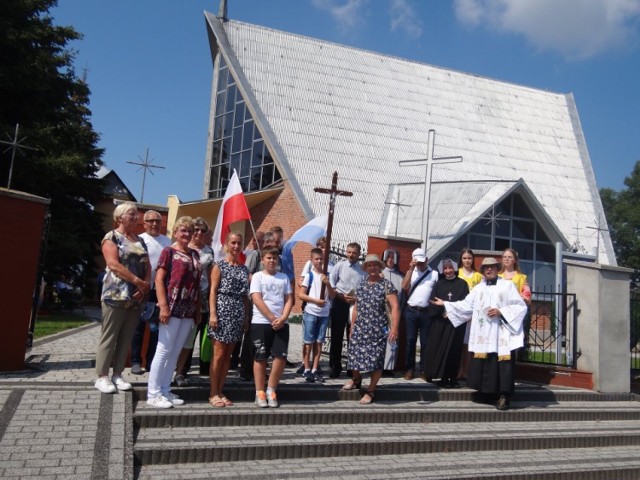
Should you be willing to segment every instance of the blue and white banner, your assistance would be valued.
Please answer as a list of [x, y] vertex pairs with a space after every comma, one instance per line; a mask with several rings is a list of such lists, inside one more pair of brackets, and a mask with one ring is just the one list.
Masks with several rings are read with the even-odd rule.
[[294, 233], [292, 237], [286, 242], [283, 248], [281, 262], [281, 271], [287, 275], [291, 281], [295, 278], [293, 255], [292, 251], [297, 242], [305, 242], [315, 246], [318, 239], [326, 234], [328, 219], [328, 214], [314, 218]]

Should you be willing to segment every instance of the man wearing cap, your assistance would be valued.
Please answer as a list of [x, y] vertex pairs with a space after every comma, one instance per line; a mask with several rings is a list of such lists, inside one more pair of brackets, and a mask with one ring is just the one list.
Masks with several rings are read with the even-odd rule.
[[419, 366], [423, 365], [426, 351], [427, 341], [430, 325], [430, 318], [427, 311], [432, 290], [438, 279], [438, 273], [430, 268], [427, 263], [428, 258], [424, 249], [418, 248], [413, 251], [409, 270], [405, 274], [402, 284], [402, 288], [406, 293], [406, 306], [404, 310], [404, 319], [406, 327], [406, 371], [404, 376], [405, 380], [413, 380], [416, 368], [416, 345], [419, 334], [421, 351]]
[[494, 258], [483, 259], [480, 269], [485, 281], [475, 287], [464, 300], [453, 302], [444, 301], [436, 297], [432, 302], [437, 305], [444, 306], [449, 319], [455, 328], [470, 320], [469, 352], [474, 354], [469, 366], [466, 385], [477, 390], [493, 401], [497, 399], [497, 410], [508, 410], [510, 398], [514, 389], [515, 350], [523, 346], [523, 320], [528, 309], [513, 282], [497, 277], [499, 262]]

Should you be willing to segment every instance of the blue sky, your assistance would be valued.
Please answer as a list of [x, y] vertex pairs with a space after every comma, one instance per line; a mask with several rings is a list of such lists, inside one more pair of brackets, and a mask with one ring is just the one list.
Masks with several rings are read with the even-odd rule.
[[[574, 93], [598, 186], [620, 190], [640, 155], [640, 0], [228, 0], [229, 18], [501, 80], [562, 93]], [[218, 12], [219, 0], [59, 0], [59, 6], [51, 11], [57, 25], [71, 25], [85, 36], [71, 46], [77, 51], [76, 68], [80, 74], [86, 67], [91, 94], [92, 123], [100, 136], [107, 168], [114, 169], [140, 201], [142, 171], [126, 161], [140, 162], [148, 146], [151, 162], [166, 168], [147, 175], [144, 202], [166, 204], [167, 195], [175, 194], [183, 201], [200, 199], [202, 194], [211, 88], [212, 66], [203, 11]]]

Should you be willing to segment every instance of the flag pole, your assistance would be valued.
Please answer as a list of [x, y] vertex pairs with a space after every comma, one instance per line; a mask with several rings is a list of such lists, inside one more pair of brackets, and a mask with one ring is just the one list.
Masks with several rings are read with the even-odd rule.
[[260, 246], [258, 241], [257, 240], [257, 234], [251, 218], [250, 217], [249, 221], [253, 235], [253, 237], [256, 241], [256, 246], [259, 253], [259, 258], [262, 258], [262, 254]]

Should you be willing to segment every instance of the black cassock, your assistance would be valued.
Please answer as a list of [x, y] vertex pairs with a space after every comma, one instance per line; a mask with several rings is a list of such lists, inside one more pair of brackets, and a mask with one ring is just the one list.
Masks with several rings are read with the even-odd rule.
[[[431, 304], [429, 308], [429, 315], [431, 319], [431, 326], [427, 343], [427, 348], [423, 372], [427, 378], [439, 378], [443, 380], [452, 382], [456, 381], [462, 354], [462, 349], [466, 327], [466, 323], [455, 328], [445, 316], [445, 307]], [[457, 276], [450, 280], [442, 277], [438, 280], [432, 292], [431, 299], [437, 297], [443, 300], [454, 302], [463, 299], [469, 294], [468, 283]]]

